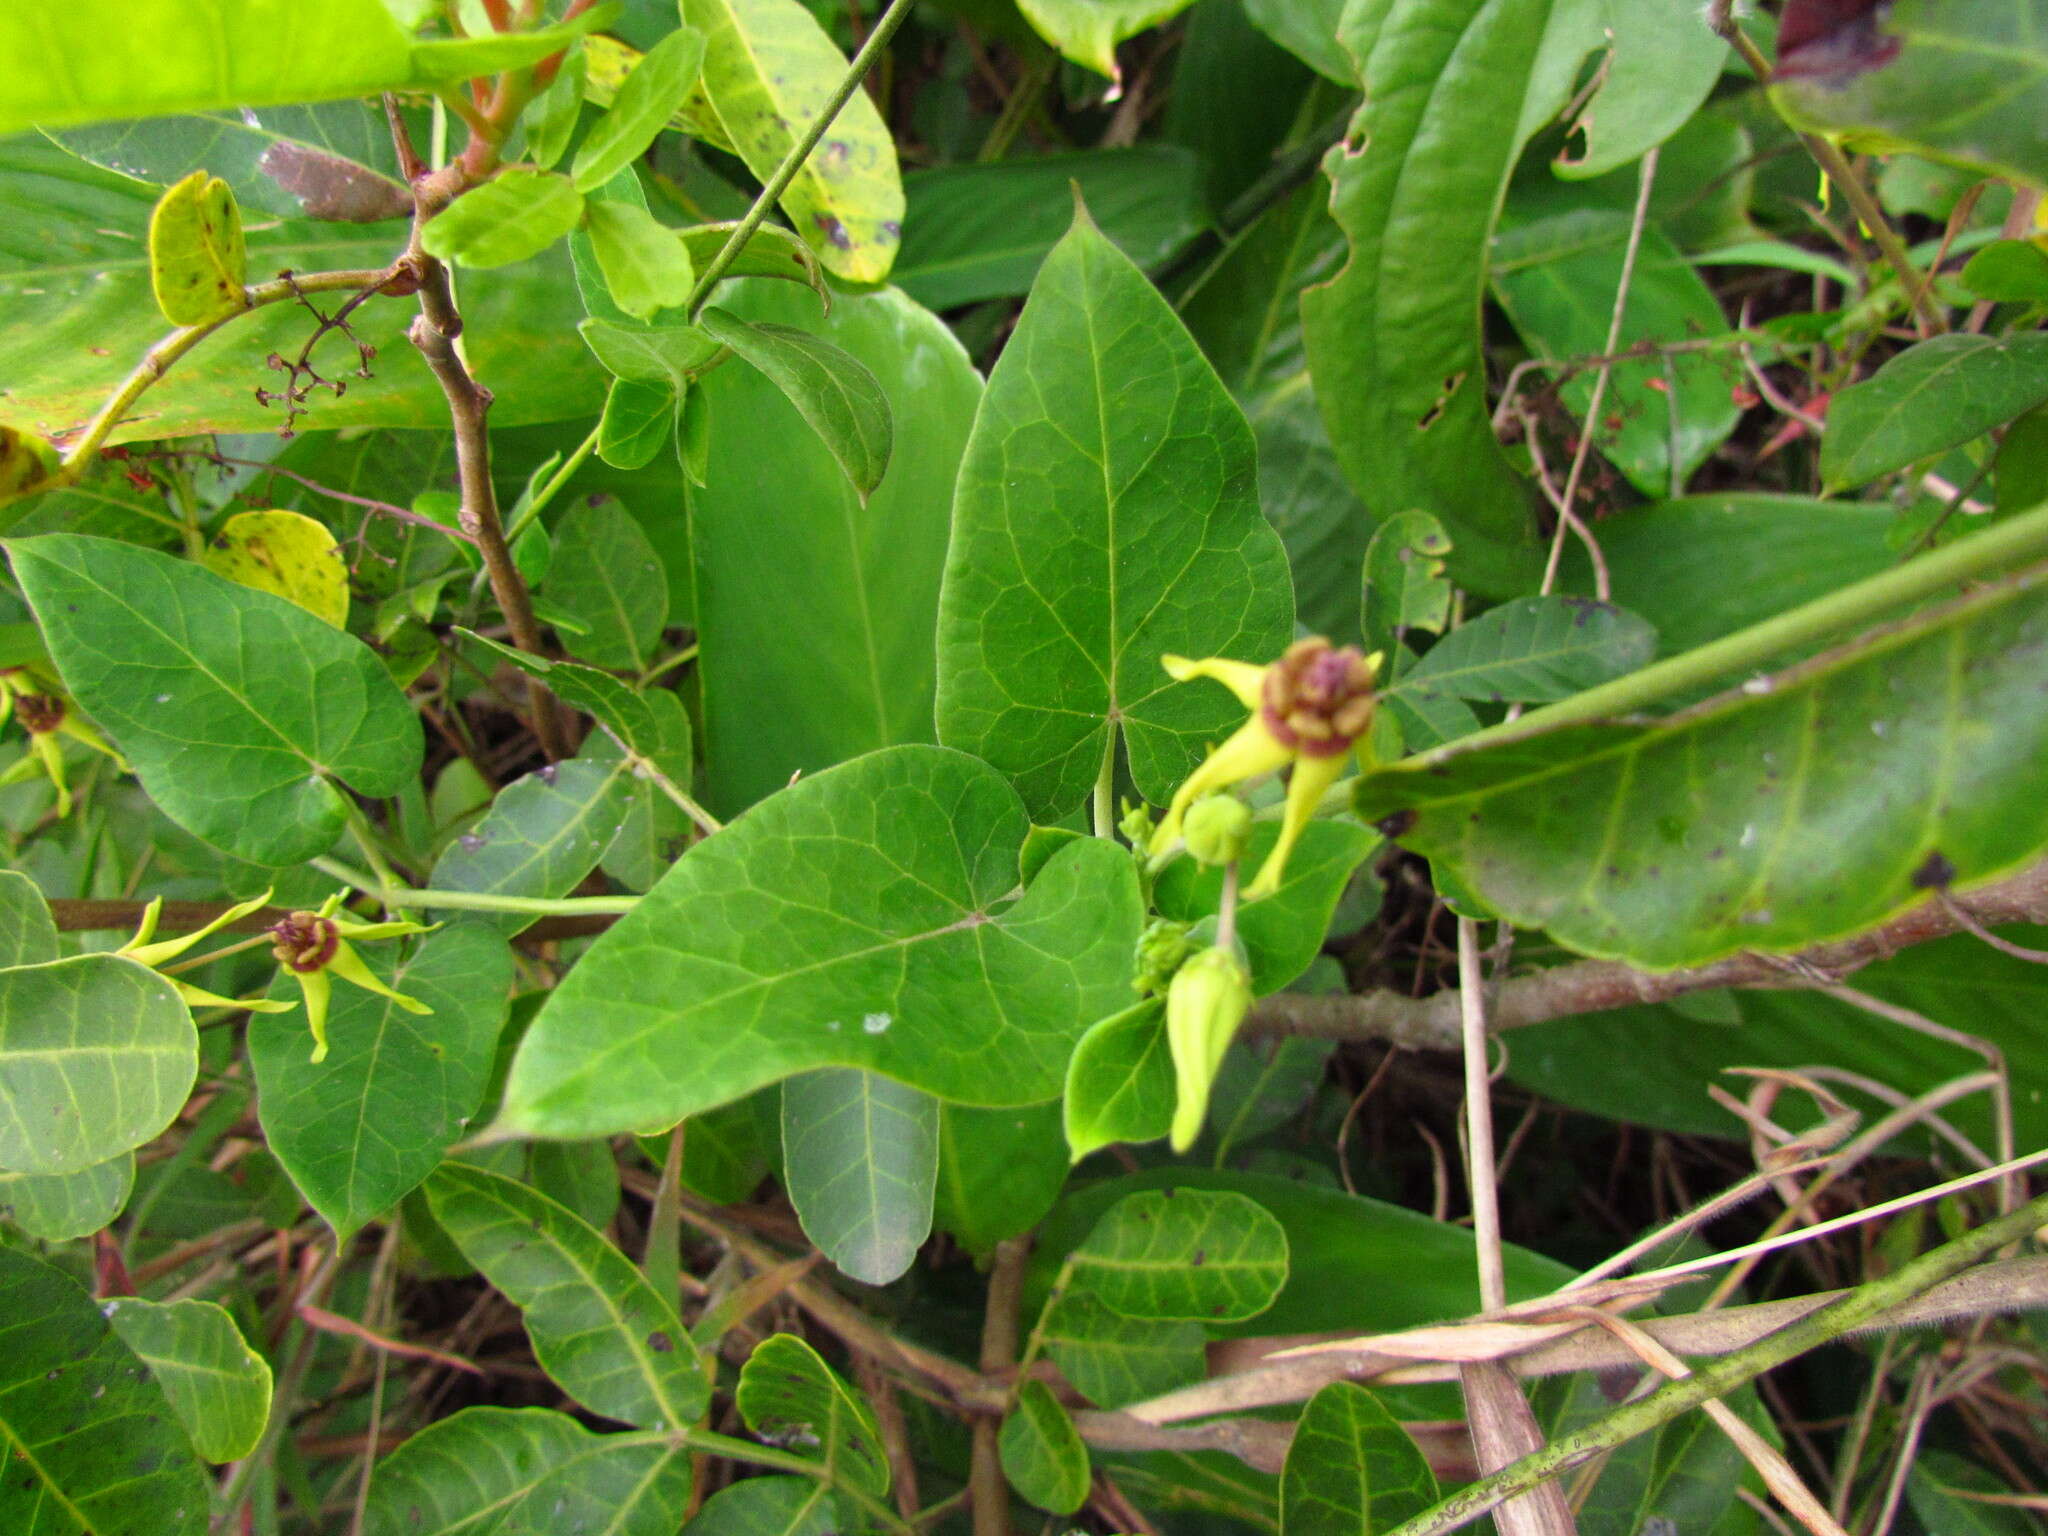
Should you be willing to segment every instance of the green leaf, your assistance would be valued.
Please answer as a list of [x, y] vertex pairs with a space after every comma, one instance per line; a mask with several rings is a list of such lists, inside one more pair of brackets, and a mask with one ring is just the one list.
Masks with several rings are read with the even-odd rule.
[[[47, 143], [16, 138], [0, 150], [0, 377], [7, 378], [9, 421], [49, 436], [77, 431], [107, 400], [165, 328], [151, 296], [147, 253], [139, 239], [155, 197], [152, 190], [99, 170]], [[469, 360], [494, 393], [492, 429], [595, 413], [601, 401], [601, 373], [570, 334], [579, 308], [558, 254], [466, 287], [461, 299]], [[197, 347], [146, 393], [111, 434], [115, 443], [211, 432], [275, 433], [284, 423], [283, 405], [258, 399], [255, 386], [282, 382], [260, 367], [267, 352], [295, 359], [314, 336], [316, 321], [298, 304], [273, 304], [236, 319], [229, 337]], [[331, 330], [315, 343], [310, 360], [323, 377], [347, 383], [345, 396], [315, 390], [300, 428], [403, 427], [413, 436], [422, 423], [447, 419], [446, 397], [405, 333], [417, 304], [380, 296], [350, 312], [350, 336]], [[383, 268], [404, 238], [388, 229], [286, 219], [247, 230], [248, 260], [256, 273]], [[376, 350], [369, 379], [361, 378], [356, 339]], [[328, 314], [346, 294], [314, 300]]]
[[1961, 283], [1979, 299], [1995, 302], [2034, 304], [2048, 302], [2048, 254], [2029, 240], [1998, 240], [1973, 254], [1960, 273]]
[[1000, 1241], [1029, 1232], [1057, 1199], [1070, 1166], [1059, 1132], [1062, 1108], [1056, 1101], [1020, 1109], [989, 1109], [942, 1103], [939, 1107], [939, 1162], [933, 1225], [957, 1238], [972, 1254], [986, 1256]]
[[[544, 767], [502, 789], [488, 812], [450, 843], [435, 864], [428, 884], [432, 889], [548, 899], [566, 896], [597, 866], [619, 828], [631, 787], [625, 764], [614, 754], [609, 762], [583, 756]], [[512, 938], [538, 919], [532, 914], [462, 914], [462, 923]]]
[[[1582, 1536], [1632, 1536], [1661, 1519], [1683, 1531], [1722, 1531], [1724, 1517], [1741, 1508], [1736, 1502], [1748, 1469], [1742, 1454], [1721, 1430], [1699, 1415], [1687, 1415], [1618, 1447], [1576, 1512]], [[1562, 1397], [1561, 1406], [1543, 1414], [1544, 1433], [1553, 1438], [1580, 1431], [1613, 1409], [1594, 1378], [1578, 1375], [1545, 1384], [1538, 1399]], [[1728, 1397], [1730, 1408], [1768, 1439], [1776, 1432], [1751, 1386], [1746, 1386]]]
[[1331, 1041], [1297, 1038], [1250, 1040], [1240, 1038], [1231, 1045], [1217, 1071], [1210, 1093], [1210, 1120], [1214, 1141], [1213, 1163], [1224, 1166], [1234, 1148], [1277, 1129], [1298, 1115], [1324, 1081], [1333, 1045]]
[[558, 1536], [565, 1531], [598, 1531], [617, 1536], [673, 1536], [688, 1509], [695, 1479], [689, 1443], [670, 1435], [610, 1435], [601, 1437], [576, 1458], [545, 1473], [493, 1530], [493, 1536]]
[[532, 677], [543, 679], [558, 699], [589, 715], [634, 752], [663, 762], [678, 756], [687, 761], [689, 744], [686, 718], [678, 734], [672, 711], [657, 709], [651, 695], [643, 695], [625, 682], [596, 668], [566, 661], [549, 661], [463, 630], [459, 632]]
[[0, 1168], [35, 1174], [75, 1174], [128, 1152], [159, 1134], [181, 1110], [197, 1074], [197, 1036], [190, 1014], [169, 981], [129, 960], [106, 954], [89, 954], [0, 972]]
[[425, 1186], [434, 1214], [473, 1265], [522, 1310], [536, 1358], [561, 1387], [585, 1407], [608, 1418], [672, 1434], [697, 1420], [710, 1396], [705, 1369], [670, 1300], [656, 1293], [635, 1267], [599, 1233], [559, 1205], [514, 1180], [453, 1162], [440, 1165]]
[[[1662, 723], [1569, 725], [1481, 752], [1447, 748], [1361, 778], [1356, 807], [1370, 821], [1404, 811], [1401, 838], [1516, 926], [1544, 928], [1571, 949], [1659, 969], [1700, 963], [1742, 950], [1788, 950], [1873, 927], [1924, 898], [1930, 863], [1964, 886], [2009, 869], [2048, 841], [2048, 805], [2024, 787], [2048, 737], [2036, 655], [2048, 641], [2048, 572], [2035, 568], [1777, 678], [1761, 678]], [[1698, 794], [1702, 774], [1713, 777], [1714, 795]]]
[[1355, 65], [1337, 38], [1344, 0], [1244, 0], [1246, 14], [1255, 26], [1327, 78], [1345, 87], [1356, 83]]
[[1342, 1380], [1321, 1388], [1304, 1408], [1288, 1451], [1281, 1481], [1281, 1536], [1370, 1536], [1393, 1528], [1428, 1509], [1439, 1499], [1438, 1481], [1415, 1443], [1371, 1391]]
[[657, 688], [640, 697], [652, 726], [635, 743], [622, 747], [610, 732], [586, 742], [582, 756], [597, 762], [631, 755], [623, 818], [600, 864], [604, 871], [636, 893], [650, 889], [688, 846], [693, 828], [689, 818], [670, 793], [688, 791], [693, 779], [692, 732], [689, 716], [679, 696]]
[[829, 1068], [794, 1076], [782, 1084], [783, 1180], [806, 1234], [845, 1275], [869, 1285], [885, 1285], [906, 1273], [931, 1228], [939, 1151], [939, 1102], [927, 1094], [875, 1074], [855, 1069]]
[[331, 531], [316, 519], [290, 510], [238, 512], [227, 518], [209, 538], [201, 561], [206, 567], [240, 585], [285, 598], [338, 629], [345, 628], [349, 610], [348, 567]]
[[1691, 0], [1608, 0], [1582, 13], [1593, 40], [1609, 42], [1608, 56], [1600, 62], [1599, 86], [1575, 116], [1571, 130], [1583, 136], [1583, 153], [1560, 156], [1554, 164], [1559, 175], [1578, 179], [1591, 178], [1634, 163], [1648, 150], [1665, 142], [1690, 121], [1718, 83], [1729, 58], [1728, 45], [1717, 36]]
[[164, 192], [152, 214], [149, 231], [151, 279], [159, 310], [175, 326], [194, 326], [215, 323], [247, 307], [245, 249], [239, 209], [225, 181], [196, 170]]
[[1941, 336], [1916, 344], [1892, 358], [1869, 379], [1837, 392], [1830, 407], [1821, 453], [1823, 481], [1831, 492], [1854, 487], [1970, 440], [2048, 400], [2048, 335], [2029, 332], [2003, 337], [1962, 334]]
[[1850, 135], [1853, 143], [1889, 152], [1903, 150], [2048, 186], [2048, 159], [2038, 129], [2048, 105], [2048, 43], [2030, 0], [1980, 0], [1966, 7], [1940, 0], [1896, 0], [1880, 20], [1846, 16], [1839, 28], [1871, 27], [1869, 41], [1846, 48], [1824, 31], [1812, 44], [1812, 57], [1780, 56], [1773, 94], [1781, 107], [1804, 127]]
[[[323, 1063], [312, 1065], [304, 1016], [299, 1012], [252, 1017], [247, 1048], [260, 1092], [261, 1119], [270, 1147], [307, 1200], [343, 1239], [384, 1214], [431, 1172], [477, 1111], [489, 1079], [512, 977], [511, 954], [490, 926], [467, 923], [426, 936], [406, 963], [389, 968], [380, 945], [363, 951], [363, 959], [397, 989], [434, 1009], [432, 1015], [415, 1015], [384, 998], [352, 986], [336, 986], [329, 1022], [330, 1053]], [[296, 989], [281, 977], [272, 995], [289, 998]]]
[[[816, 253], [788, 230], [771, 222], [755, 228], [720, 280], [755, 276], [769, 277], [800, 283], [814, 291], [828, 308], [835, 296], [825, 281]], [[724, 221], [697, 225], [678, 231], [697, 269], [707, 268], [739, 228], [739, 221]]]
[[[1238, 908], [1237, 931], [1251, 968], [1253, 992], [1260, 996], [1281, 990], [1305, 971], [1317, 954], [1336, 904], [1351, 876], [1377, 844], [1376, 836], [1365, 828], [1335, 821], [1316, 821], [1309, 825], [1289, 860], [1281, 887], [1270, 896]], [[1163, 869], [1155, 885], [1154, 900], [1159, 914], [1190, 924], [1219, 912], [1224, 871], [1219, 867], [1205, 867], [1186, 857]], [[1278, 821], [1256, 822], [1245, 856], [1249, 868], [1259, 867], [1279, 835]]]
[[415, 43], [380, 0], [323, 0], [317, 7], [293, 8], [285, 25], [271, 0], [214, 0], [201, 11], [186, 7], [139, 10], [121, 0], [81, 0], [63, 13], [61, 26], [45, 13], [11, 10], [0, 18], [0, 56], [35, 64], [15, 71], [0, 105], [0, 134], [95, 121], [372, 95], [387, 89], [417, 88], [530, 63], [560, 50], [584, 30], [611, 24], [620, 8], [602, 5], [559, 27], [486, 39]]
[[[1615, 297], [1627, 259], [1632, 216], [1621, 211], [1583, 208], [1557, 216], [1517, 222], [1512, 210], [1492, 249], [1493, 291], [1531, 353], [1558, 360], [1602, 355], [1611, 329]], [[1730, 395], [1727, 358], [1709, 352], [1693, 351], [1629, 358], [1612, 364], [1600, 421], [1591, 425], [1600, 449], [1645, 495], [1669, 495], [1709, 458], [1734, 429], [1742, 413]], [[1713, 292], [1660, 228], [1650, 224], [1641, 231], [1617, 351], [1729, 337], [1729, 328]], [[1561, 381], [1559, 394], [1583, 425], [1598, 380], [1593, 370], [1577, 370]], [[1649, 9], [1668, 0], [1623, 0], [1632, 9]], [[1682, 21], [1713, 39], [1689, 9]]]
[[330, 777], [367, 796], [395, 795], [418, 775], [422, 749], [421, 723], [373, 651], [283, 598], [244, 587], [188, 562], [110, 541], [66, 535], [7, 541], [8, 553], [68, 690], [124, 752], [155, 804], [186, 830], [247, 861], [280, 867], [326, 853], [344, 827], [349, 804]]
[[1019, 0], [1019, 8], [1040, 35], [1073, 61], [1113, 79], [1122, 79], [1115, 55], [1116, 44], [1181, 12], [1192, 0]]
[[0, 1480], [0, 1527], [20, 1536], [96, 1536], [100, 1533], [148, 1533], [152, 1536], [198, 1536], [208, 1527], [208, 1481], [158, 1388], [113, 1331], [93, 1298], [65, 1273], [12, 1247], [0, 1246], [0, 1315], [7, 1319], [7, 1348], [0, 1355], [0, 1438], [8, 1445], [7, 1476]]
[[665, 382], [680, 392], [719, 352], [719, 346], [694, 327], [685, 326], [660, 329], [635, 329], [594, 318], [581, 321], [576, 330], [602, 366], [616, 377], [651, 382]]
[[1238, 1193], [1189, 1190], [1134, 1193], [1110, 1208], [1069, 1256], [1074, 1286], [1122, 1316], [1154, 1321], [1240, 1321], [1265, 1311], [1288, 1277], [1288, 1242], [1281, 1225], [1252, 1199]]
[[149, 1368], [203, 1460], [222, 1464], [250, 1454], [260, 1438], [271, 1407], [271, 1370], [263, 1358], [251, 1349], [227, 1311], [213, 1302], [191, 1299], [160, 1304], [132, 1296], [106, 1302], [104, 1310], [115, 1332]]
[[674, 385], [614, 377], [600, 421], [596, 452], [604, 462], [622, 470], [636, 470], [645, 466], [666, 445], [679, 404]]
[[1387, 519], [1373, 536], [1365, 558], [1361, 624], [1368, 651], [1383, 654], [1382, 680], [1390, 685], [1397, 678], [1393, 666], [1403, 642], [1414, 630], [1441, 635], [1449, 626], [1453, 589], [1444, 571], [1452, 545], [1439, 520], [1424, 512], [1404, 512]]
[[0, 1171], [0, 1217], [12, 1222], [30, 1236], [46, 1242], [62, 1242], [88, 1235], [110, 1224], [126, 1205], [135, 1179], [133, 1153], [125, 1153], [73, 1173], [44, 1175]]
[[572, 162], [571, 177], [577, 190], [588, 194], [643, 155], [696, 86], [705, 59], [705, 38], [692, 27], [683, 26], [667, 34], [636, 63], [617, 88], [611, 106], [586, 135]]
[[2017, 1492], [1977, 1463], [1948, 1451], [1924, 1449], [1917, 1452], [1907, 1476], [1906, 1490], [1908, 1502], [1925, 1530], [1942, 1532], [1944, 1536], [2032, 1536], [2039, 1528], [2022, 1507], [1988, 1502], [1969, 1495], [1988, 1494], [2009, 1497]]
[[1166, 1322], [1136, 1319], [1115, 1313], [1086, 1293], [1069, 1293], [1058, 1301], [1045, 1321], [1043, 1337], [1049, 1354], [1062, 1373], [1089, 1401], [1104, 1409], [1114, 1409], [1193, 1384], [1206, 1376], [1205, 1329], [1193, 1321]]
[[586, 52], [580, 48], [572, 52], [557, 70], [554, 78], [526, 109], [524, 118], [527, 134], [527, 158], [543, 169], [554, 169], [567, 151], [581, 116], [589, 67]]
[[788, 1446], [798, 1454], [822, 1464], [827, 1478], [877, 1495], [888, 1490], [890, 1480], [889, 1466], [872, 1409], [800, 1337], [778, 1332], [757, 1346], [742, 1368], [733, 1398], [748, 1428], [756, 1435]]
[[696, 278], [688, 249], [677, 232], [657, 222], [649, 212], [625, 201], [591, 199], [585, 209], [585, 226], [613, 301], [627, 314], [645, 321], [659, 309], [684, 305]]
[[[749, 171], [765, 182], [818, 116], [848, 70], [847, 62], [800, 0], [682, 0], [682, 19], [705, 35], [704, 87], [719, 120]], [[792, 225], [832, 273], [854, 283], [878, 283], [888, 275], [899, 241], [904, 202], [894, 143], [872, 99], [856, 90], [783, 194], [780, 203]]]
[[1003, 1419], [998, 1440], [1002, 1469], [1016, 1493], [1028, 1503], [1057, 1515], [1072, 1515], [1086, 1502], [1091, 1481], [1088, 1451], [1066, 1410], [1042, 1380], [1028, 1379], [1020, 1385], [1015, 1408]]
[[1345, 474], [1376, 515], [1420, 509], [1438, 517], [1454, 542], [1449, 569], [1461, 585], [1484, 597], [1506, 597], [1533, 586], [1537, 559], [1527, 491], [1494, 438], [1479, 327], [1496, 209], [1527, 133], [1560, 105], [1572, 82], [1537, 69], [1552, 0], [1423, 0], [1397, 7], [1351, 5], [1339, 36], [1362, 63], [1365, 98], [1346, 141], [1324, 161], [1333, 183], [1331, 211], [1351, 243], [1350, 261], [1332, 282], [1302, 295], [1305, 336], [1319, 403]]
[[667, 618], [668, 586], [659, 558], [641, 526], [613, 497], [581, 501], [555, 525], [553, 558], [542, 593], [550, 603], [583, 625], [586, 632], [571, 641], [572, 648], [583, 658], [603, 666], [636, 669], [651, 663]]
[[947, 166], [913, 173], [905, 178], [906, 211], [902, 249], [891, 274], [894, 282], [920, 303], [941, 311], [987, 299], [1022, 296], [1028, 291], [1041, 264], [1069, 228], [1070, 189], [1076, 185], [1105, 236], [1141, 268], [1152, 269], [1181, 250], [1206, 226], [1200, 161], [1177, 146], [1150, 144], [1136, 147]]
[[805, 1477], [787, 1476], [763, 1476], [745, 1479], [713, 1494], [684, 1529], [687, 1536], [828, 1536], [840, 1527], [829, 1483]]
[[1148, 799], [1163, 804], [1206, 747], [1236, 726], [1242, 709], [1223, 690], [1172, 683], [1158, 664], [1162, 652], [1267, 661], [1287, 644], [1292, 599], [1281, 543], [1258, 511], [1255, 448], [1245, 420], [1156, 289], [1078, 212], [1074, 228], [1048, 259], [989, 383], [962, 465], [940, 612], [938, 721], [941, 740], [984, 758], [1013, 778], [1035, 818], [1054, 822], [1085, 802], [1121, 730], [1135, 784]]
[[1529, 596], [1501, 605], [1445, 635], [1397, 684], [1401, 691], [1495, 702], [1548, 702], [1560, 700], [1648, 664], [1656, 654], [1656, 632], [1646, 621], [1620, 608], [1579, 598]]
[[840, 464], [775, 384], [750, 368], [725, 366], [706, 376], [689, 409], [699, 411], [709, 438], [703, 486], [688, 493], [693, 532], [709, 804], [723, 815], [742, 809], [791, 781], [879, 747], [932, 740], [936, 664], [933, 643], [953, 484], [982, 384], [964, 350], [941, 321], [895, 291], [838, 298], [822, 323], [810, 298], [787, 283], [748, 281], [727, 290], [729, 308], [751, 322], [804, 323], [873, 373], [898, 419], [918, 425], [893, 444], [889, 472], [864, 505]]
[[1074, 1162], [1113, 1142], [1142, 1143], [1167, 1136], [1175, 1108], [1176, 1080], [1163, 1025], [1163, 1002], [1151, 998], [1098, 1021], [1081, 1039], [1069, 1063], [1063, 1107], [1065, 1137]]
[[1124, 852], [1096, 839], [1061, 852], [1015, 904], [994, 910], [1011, 892], [1027, 823], [1020, 803], [993, 770], [961, 754], [924, 746], [881, 751], [794, 784], [686, 854], [636, 909], [599, 938], [544, 1006], [514, 1060], [500, 1123], [505, 1130], [567, 1137], [663, 1126], [798, 1072], [825, 1066], [860, 1066], [945, 1098], [990, 1105], [1037, 1102], [1058, 1092], [1067, 1054], [1083, 1028], [1121, 999], [1139, 919], [1134, 873]]
[[17, 870], [0, 870], [0, 969], [42, 964], [59, 958], [59, 946], [56, 928], [46, 900], [33, 880]]
[[709, 307], [698, 317], [701, 329], [769, 377], [813, 429], [845, 473], [864, 504], [887, 472], [894, 428], [889, 402], [875, 376], [857, 359], [829, 342], [797, 328], [764, 323], [750, 324], [723, 310]]
[[551, 172], [512, 166], [453, 201], [422, 228], [420, 241], [427, 253], [469, 268], [488, 269], [519, 262], [539, 254], [574, 230], [585, 211], [584, 195], [566, 178]]

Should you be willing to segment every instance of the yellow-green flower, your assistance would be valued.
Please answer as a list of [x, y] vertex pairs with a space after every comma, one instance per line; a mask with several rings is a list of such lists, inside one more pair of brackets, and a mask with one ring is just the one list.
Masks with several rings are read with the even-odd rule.
[[351, 947], [349, 939], [369, 940], [431, 931], [430, 927], [408, 921], [368, 923], [336, 918], [342, 895], [336, 892], [318, 911], [294, 911], [272, 926], [273, 952], [278, 961], [299, 983], [315, 1045], [310, 1060], [317, 1065], [328, 1052], [326, 1025], [333, 975], [390, 1000], [414, 1015], [432, 1014], [432, 1007], [394, 990], [373, 973]]
[[31, 753], [0, 774], [0, 784], [18, 783], [42, 771], [56, 786], [58, 817], [68, 817], [72, 804], [58, 735], [66, 735], [111, 758], [124, 773], [130, 767], [116, 748], [78, 714], [74, 705], [52, 678], [42, 675], [39, 669], [25, 666], [0, 669], [0, 724], [11, 714], [21, 722], [28, 735]]
[[1168, 988], [1165, 1009], [1168, 1041], [1176, 1077], [1176, 1110], [1169, 1135], [1174, 1152], [1187, 1152], [1202, 1129], [1215, 1076], [1252, 1002], [1250, 976], [1245, 963], [1233, 950], [1214, 946], [1193, 956], [1177, 970]]
[[[163, 904], [161, 896], [146, 906], [135, 935], [116, 952], [154, 970], [181, 955], [196, 943], [266, 905], [272, 894], [268, 889], [263, 894], [227, 909], [203, 927], [169, 940], [153, 940]], [[245, 1000], [223, 997], [172, 977], [166, 977], [189, 1007], [225, 1007], [265, 1013], [287, 1011], [293, 1004], [265, 999]]]
[[1292, 765], [1279, 839], [1244, 896], [1252, 900], [1277, 891], [1289, 856], [1325, 792], [1336, 782], [1351, 751], [1369, 732], [1378, 697], [1374, 691], [1381, 655], [1364, 656], [1354, 647], [1333, 648], [1325, 638], [1313, 637], [1293, 643], [1278, 661], [1264, 667], [1221, 658], [1195, 660], [1168, 654], [1161, 663], [1175, 679], [1210, 678], [1227, 686], [1252, 713], [1244, 725], [1210, 754], [1175, 794], [1149, 848], [1157, 856], [1182, 838], [1184, 816], [1198, 797]]

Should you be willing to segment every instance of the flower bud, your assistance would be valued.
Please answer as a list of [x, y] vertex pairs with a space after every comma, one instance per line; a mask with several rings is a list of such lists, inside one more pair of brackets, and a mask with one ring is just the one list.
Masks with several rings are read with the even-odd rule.
[[1252, 812], [1235, 794], [1213, 794], [1196, 802], [1183, 819], [1183, 839], [1190, 855], [1205, 865], [1227, 865], [1244, 856], [1252, 825]]
[[1171, 1129], [1171, 1148], [1184, 1153], [1196, 1140], [1204, 1122], [1212, 1085], [1228, 1048], [1250, 1008], [1252, 997], [1249, 972], [1243, 960], [1231, 950], [1216, 946], [1191, 957], [1173, 977], [1166, 999], [1166, 1030], [1176, 1073], [1177, 1105]]
[[1135, 954], [1133, 987], [1142, 996], [1150, 996], [1164, 990], [1189, 954], [1189, 924], [1171, 919], [1155, 918], [1148, 923], [1142, 933]]

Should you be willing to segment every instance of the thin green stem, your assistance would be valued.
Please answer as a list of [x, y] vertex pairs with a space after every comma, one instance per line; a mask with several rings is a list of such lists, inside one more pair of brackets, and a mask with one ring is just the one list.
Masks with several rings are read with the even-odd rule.
[[506, 532], [508, 544], [518, 538], [584, 463], [598, 443], [600, 427], [594, 426], [587, 436], [523, 507], [518, 508], [513, 522]]
[[420, 908], [541, 916], [622, 915], [632, 910], [641, 898], [633, 896], [543, 899], [451, 890], [407, 888], [396, 884], [384, 885], [375, 877], [332, 858], [312, 859], [312, 866], [390, 908]]
[[876, 59], [912, 11], [914, 0], [893, 0], [851, 62], [847, 72], [803, 137], [791, 148], [722, 247], [698, 277], [686, 304], [686, 314], [694, 322], [715, 286], [745, 248], [866, 75]]
[[1987, 1222], [1954, 1241], [1918, 1257], [1891, 1274], [1868, 1282], [1830, 1305], [1629, 1404], [1582, 1431], [1561, 1438], [1464, 1489], [1395, 1529], [1390, 1536], [1433, 1536], [1457, 1528], [1543, 1483], [1736, 1389], [1776, 1366], [1869, 1324], [1881, 1314], [1920, 1295], [2048, 1222], [2048, 1194], [2014, 1212]]
[[[386, 892], [403, 888], [378, 843], [375, 831], [359, 808], [351, 804], [348, 809], [348, 823], [352, 834], [375, 877], [374, 884]], [[414, 915], [399, 908], [389, 901], [384, 901], [385, 906], [395, 911], [401, 920], [411, 920]]]

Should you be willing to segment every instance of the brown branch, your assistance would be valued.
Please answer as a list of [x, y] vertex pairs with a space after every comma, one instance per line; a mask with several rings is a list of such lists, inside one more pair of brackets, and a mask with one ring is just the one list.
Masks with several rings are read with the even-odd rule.
[[[1834, 981], [1904, 948], [1962, 931], [1949, 905], [1986, 927], [2015, 922], [2048, 923], [2048, 860], [2040, 861], [2005, 879], [1944, 901], [1934, 896], [1893, 921], [1861, 935], [1817, 945], [1787, 957], [1743, 953], [1703, 966], [1661, 973], [1644, 971], [1613, 961], [1583, 961], [1511, 979], [1498, 987], [1490, 1013], [1490, 1028], [1500, 1031], [1629, 1006], [1658, 1003], [1701, 990], [1779, 988]], [[1358, 995], [1277, 994], [1256, 1003], [1245, 1028], [1257, 1034], [1383, 1040], [1410, 1049], [1457, 1050], [1460, 1042], [1460, 997], [1454, 989], [1418, 999], [1384, 990]]]
[[[1031, 1248], [1028, 1239], [1014, 1238], [998, 1243], [990, 1278], [978, 1364], [984, 1377], [1000, 1377], [1017, 1364], [1019, 1329], [1019, 1304], [1025, 1265]], [[998, 1440], [1001, 1420], [992, 1415], [981, 1415], [973, 1422], [970, 1485], [973, 1536], [1010, 1536], [1009, 1487], [1002, 1468]]]

